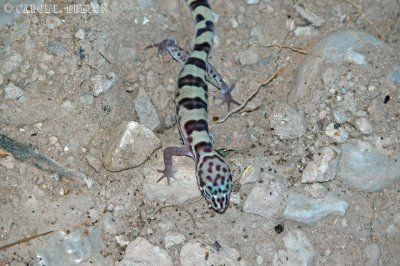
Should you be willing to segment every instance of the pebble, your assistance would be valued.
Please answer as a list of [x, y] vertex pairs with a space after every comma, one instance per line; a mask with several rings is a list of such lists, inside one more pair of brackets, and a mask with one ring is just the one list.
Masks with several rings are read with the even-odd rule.
[[349, 63], [354, 63], [360, 65], [367, 65], [367, 61], [365, 57], [366, 56], [362, 54], [351, 50], [347, 50], [349, 51], [346, 51], [344, 56], [344, 60]]
[[145, 10], [151, 8], [153, 5], [154, 7], [154, 0], [138, 0], [138, 4], [140, 9], [143, 10]]
[[49, 54], [52, 54], [57, 56], [66, 54], [68, 51], [68, 49], [66, 45], [62, 43], [55, 41], [52, 41], [48, 42], [47, 46]]
[[52, 135], [49, 139], [49, 141], [50, 145], [54, 146], [58, 141], [57, 137], [53, 136]]
[[242, 184], [246, 184], [253, 183], [257, 182], [260, 176], [261, 170], [260, 168], [255, 168], [254, 166], [250, 165], [249, 164], [244, 170], [240, 179], [240, 183]]
[[4, 84], [3, 83], [3, 76], [4, 75], [0, 74], [0, 85]]
[[83, 29], [79, 29], [75, 34], [75, 38], [76, 38], [80, 40], [84, 40], [85, 38], [85, 30]]
[[185, 240], [186, 239], [184, 235], [174, 232], [170, 232], [172, 231], [168, 232], [167, 232], [164, 239], [164, 245], [166, 249], [167, 249], [175, 245], [179, 245], [183, 243]]
[[119, 266], [138, 265], [136, 264], [144, 265], [158, 265], [173, 266], [172, 259], [166, 250], [162, 249], [157, 246], [153, 245], [146, 239], [141, 237], [137, 237], [133, 242], [129, 243], [126, 248], [125, 253], [122, 260], [115, 265]]
[[331, 147], [323, 147], [320, 152], [314, 155], [313, 161], [309, 162], [303, 172], [301, 182], [303, 183], [326, 182], [334, 179], [336, 175], [336, 171], [338, 162], [338, 155], [335, 150]]
[[23, 56], [13, 51], [12, 51], [10, 56], [6, 59], [1, 67], [1, 71], [0, 71], [2, 75], [6, 75], [16, 71], [20, 66], [23, 60]]
[[139, 117], [140, 123], [142, 124], [151, 130], [153, 130], [159, 126], [160, 124], [160, 120], [156, 110], [154, 106], [146, 92], [143, 88], [140, 88], [139, 92], [134, 102], [135, 108], [136, 111]]
[[367, 110], [370, 116], [370, 118], [374, 121], [378, 121], [376, 122], [382, 121], [386, 119], [386, 115], [384, 103], [383, 102], [378, 100], [379, 99], [374, 99], [369, 105]]
[[4, 166], [6, 169], [11, 170], [15, 168], [15, 158], [12, 156], [9, 156], [5, 157], [6, 158], [0, 160], [0, 165]]
[[104, 165], [107, 170], [112, 171], [119, 171], [131, 168], [137, 167], [147, 160], [152, 153], [161, 146], [160, 140], [156, 137], [152, 131], [138, 123], [133, 121], [126, 121], [116, 128], [112, 136], [104, 157]]
[[57, 28], [63, 24], [63, 23], [58, 17], [54, 16], [49, 15], [51, 16], [46, 16], [46, 24], [47, 28], [52, 30]]
[[292, 220], [308, 224], [312, 224], [316, 222], [329, 215], [337, 215], [344, 216], [349, 205], [348, 203], [333, 195], [329, 193], [323, 198], [314, 199], [300, 194], [295, 192], [290, 192], [288, 197], [287, 204], [286, 208], [284, 212], [284, 218], [288, 220]]
[[245, 0], [248, 5], [252, 5], [257, 4], [261, 1], [257, 0]]
[[81, 104], [82, 103], [86, 105], [93, 105], [94, 103], [94, 96], [92, 95], [87, 94], [80, 97]]
[[364, 256], [365, 256], [367, 260], [365, 265], [368, 266], [375, 266], [379, 265], [379, 261], [380, 253], [381, 253], [379, 245], [375, 243], [373, 243], [365, 247], [364, 252]]
[[373, 128], [369, 120], [365, 117], [361, 117], [355, 120], [355, 125], [358, 130], [362, 133], [366, 135], [369, 135], [373, 133]]
[[339, 143], [343, 143], [349, 138], [349, 134], [343, 127], [338, 124], [332, 123], [330, 123], [327, 127], [325, 131], [326, 135], [330, 137], [334, 142]]
[[294, 230], [289, 232], [283, 238], [286, 250], [280, 250], [274, 256], [272, 265], [277, 266], [288, 265], [299, 265], [310, 266], [314, 264], [314, 259], [317, 253], [314, 248], [311, 242], [303, 231], [299, 230]]
[[109, 92], [117, 82], [118, 78], [116, 74], [113, 72], [109, 72], [108, 74], [104, 75], [96, 75], [90, 78], [91, 83], [94, 88], [93, 93], [94, 97], [98, 97], [100, 94]]
[[339, 147], [341, 154], [338, 165], [337, 175], [337, 179], [342, 180], [345, 185], [356, 190], [368, 192], [374, 192], [390, 186], [396, 181], [400, 179], [400, 153], [387, 151], [382, 149], [378, 149], [370, 143], [358, 140], [353, 142], [344, 144]]
[[335, 109], [333, 112], [333, 116], [334, 118], [336, 123], [341, 124], [345, 123], [346, 122], [348, 118], [344, 110], [342, 109]]
[[400, 64], [397, 64], [393, 66], [393, 70], [389, 73], [388, 78], [391, 81], [395, 84], [398, 85], [400, 85]]
[[103, 164], [101, 158], [102, 160], [102, 151], [95, 148], [90, 148], [90, 150], [88, 154], [86, 155], [86, 159], [90, 166], [94, 168], [96, 172], [99, 172], [102, 167]]
[[286, 190], [284, 183], [276, 179], [273, 178], [269, 180], [266, 180], [262, 183], [257, 183], [251, 191], [248, 196], [244, 203], [243, 209], [246, 213], [259, 215], [268, 218], [273, 218], [279, 211], [283, 209]]
[[298, 111], [289, 105], [284, 103], [281, 103], [275, 108], [269, 117], [269, 121], [272, 128], [274, 128], [274, 134], [278, 136], [282, 140], [294, 139], [303, 136], [306, 130], [306, 121], [304, 117], [303, 113]]
[[[220, 243], [221, 248], [218, 252], [210, 250], [212, 248], [192, 240], [183, 246], [180, 252], [179, 260], [182, 266], [203, 265], [246, 265], [244, 258], [234, 249], [230, 247], [224, 243]], [[205, 259], [205, 254], [208, 254], [206, 261]]]
[[4, 89], [4, 99], [9, 100], [15, 100], [23, 96], [24, 95], [24, 91], [18, 87], [13, 84], [14, 83], [9, 83]]

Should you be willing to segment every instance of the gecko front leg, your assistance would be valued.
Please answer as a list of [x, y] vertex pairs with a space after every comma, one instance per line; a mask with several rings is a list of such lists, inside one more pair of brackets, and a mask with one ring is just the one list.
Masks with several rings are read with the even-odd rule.
[[164, 178], [167, 178], [167, 182], [169, 185], [169, 179], [173, 177], [174, 177], [173, 164], [172, 157], [175, 156], [188, 156], [192, 158], [193, 158], [193, 156], [192, 152], [189, 147], [185, 146], [178, 147], [172, 146], [164, 149], [163, 153], [164, 163], [164, 170], [157, 170], [162, 173], [164, 174], [156, 181], [159, 182]]

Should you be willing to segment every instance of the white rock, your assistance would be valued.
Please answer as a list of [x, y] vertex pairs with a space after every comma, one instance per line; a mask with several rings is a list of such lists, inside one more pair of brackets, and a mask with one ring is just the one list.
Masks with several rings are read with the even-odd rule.
[[369, 120], [365, 117], [361, 117], [355, 120], [355, 125], [358, 130], [362, 133], [366, 135], [369, 135], [373, 133], [373, 128]]
[[75, 36], [77, 39], [84, 40], [85, 38], [85, 33], [84, 29], [79, 29], [75, 34]]
[[311, 242], [305, 234], [305, 233], [299, 230], [290, 231], [283, 239], [287, 251], [279, 250], [277, 254], [275, 254], [273, 261], [273, 266], [284, 265], [305, 265], [303, 266], [313, 265], [314, 259], [316, 252]]
[[257, 4], [259, 3], [259, 0], [246, 0], [246, 3], [250, 5]]
[[59, 17], [48, 15], [50, 16], [46, 16], [46, 24], [47, 28], [51, 29], [55, 29], [62, 25], [63, 22], [58, 18]]
[[[182, 266], [205, 265], [246, 265], [244, 259], [240, 260], [240, 255], [235, 249], [231, 248], [225, 243], [221, 243], [222, 249], [218, 252], [210, 251], [210, 248], [198, 242], [191, 241], [182, 247], [180, 254], [180, 261]], [[208, 258], [205, 262], [205, 254], [207, 253], [209, 254]]]
[[5, 75], [13, 72], [19, 68], [23, 60], [23, 59], [22, 55], [19, 54], [14, 52], [5, 60], [1, 68], [1, 74]]
[[164, 239], [164, 245], [166, 249], [167, 249], [175, 245], [177, 245], [182, 244], [185, 240], [185, 236], [181, 234], [174, 232], [167, 232]]
[[287, 206], [284, 212], [284, 218], [289, 220], [293, 220], [298, 222], [302, 222], [307, 224], [311, 224], [316, 222], [321, 219], [329, 215], [339, 215], [343, 216], [345, 214], [348, 207], [348, 203], [329, 193], [323, 198], [315, 199], [308, 197], [302, 195], [294, 192], [290, 192], [287, 202]]
[[367, 260], [365, 265], [368, 266], [375, 266], [379, 265], [380, 249], [379, 245], [375, 243], [373, 243], [369, 245], [364, 249], [364, 253]]
[[146, 92], [143, 88], [140, 88], [138, 95], [134, 102], [135, 106], [135, 109], [139, 117], [141, 124], [152, 130], [159, 126], [160, 122], [160, 120], [157, 114], [157, 112], [149, 97]]
[[58, 141], [57, 137], [53, 136], [52, 135], [49, 139], [49, 142], [53, 147]]
[[158, 265], [173, 266], [172, 258], [170, 256], [167, 251], [151, 244], [145, 238], [137, 237], [134, 242], [129, 243], [125, 251], [125, 254], [122, 260], [115, 265], [122, 266], [145, 265]]
[[106, 75], [96, 75], [90, 78], [90, 80], [94, 88], [93, 96], [97, 97], [102, 93], [106, 93], [111, 90], [114, 85], [116, 84], [118, 79], [116, 74], [113, 72], [111, 72]]
[[324, 147], [318, 154], [314, 154], [313, 161], [309, 162], [303, 172], [301, 183], [325, 182], [334, 179], [336, 175], [337, 166], [338, 162], [338, 156], [334, 149], [330, 147]]
[[303, 136], [306, 130], [306, 122], [303, 114], [293, 108], [289, 104], [281, 103], [274, 109], [272, 113], [269, 117], [270, 124], [273, 129], [274, 127], [274, 133], [281, 139], [294, 139]]
[[244, 203], [243, 210], [247, 213], [259, 215], [268, 218], [272, 218], [276, 214], [283, 208], [286, 190], [284, 185], [281, 181], [273, 179], [265, 180], [262, 184], [257, 183], [251, 191]]
[[326, 135], [328, 136], [334, 141], [338, 143], [342, 143], [346, 141], [348, 139], [349, 135], [349, 134], [343, 127], [338, 124], [332, 123], [330, 123], [327, 127], [325, 131]]
[[[168, 185], [166, 177], [158, 183], [157, 180], [163, 175], [155, 169], [163, 169], [163, 166], [158, 167], [152, 166], [143, 170], [143, 176], [146, 176], [143, 186], [143, 192], [147, 200], [156, 200], [164, 202], [167, 204], [183, 204], [188, 200], [196, 198], [201, 196], [197, 183], [194, 170], [195, 168], [193, 160], [191, 158], [175, 156], [173, 158], [173, 166], [175, 170], [174, 177], [170, 179], [170, 184]], [[160, 156], [160, 161], [162, 160], [163, 156]]]
[[393, 184], [396, 181], [400, 179], [400, 153], [379, 149], [371, 144], [363, 141], [354, 141], [356, 142], [347, 143], [340, 146], [341, 154], [338, 165], [337, 178], [343, 181], [345, 185], [360, 191], [373, 192], [378, 191]]
[[248, 165], [243, 172], [241, 177], [240, 179], [240, 183], [243, 184], [253, 183], [257, 182], [258, 178], [260, 177], [261, 169], [257, 167], [256, 169], [253, 165]]
[[157, 149], [161, 146], [160, 140], [156, 137], [152, 131], [136, 122], [133, 121], [129, 122], [124, 122], [115, 129], [110, 143], [105, 154], [104, 163], [105, 168], [110, 171], [119, 171], [139, 166]]
[[14, 100], [19, 98], [23, 96], [24, 92], [23, 90], [11, 83], [9, 83], [4, 89], [4, 98], [7, 100]]

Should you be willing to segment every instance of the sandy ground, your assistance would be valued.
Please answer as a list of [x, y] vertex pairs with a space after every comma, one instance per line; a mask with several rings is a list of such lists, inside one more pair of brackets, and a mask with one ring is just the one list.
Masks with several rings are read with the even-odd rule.
[[[0, 158], [0, 246], [49, 231], [73, 231], [97, 226], [102, 228], [104, 245], [103, 255], [115, 262], [123, 258], [125, 247], [115, 239], [116, 235], [130, 242], [140, 235], [146, 238], [153, 244], [163, 247], [164, 227], [172, 227], [188, 240], [194, 239], [211, 245], [216, 240], [227, 243], [238, 251], [241, 257], [248, 265], [271, 264], [275, 253], [284, 247], [282, 236], [273, 229], [277, 224], [284, 224], [284, 233], [297, 228], [304, 231], [313, 244], [316, 254], [314, 261], [315, 265], [365, 265], [368, 255], [365, 249], [372, 243], [378, 243], [380, 250], [379, 265], [399, 265], [400, 230], [392, 228], [398, 219], [400, 183], [396, 183], [387, 189], [373, 193], [357, 192], [346, 188], [338, 180], [327, 186], [328, 190], [341, 191], [344, 198], [351, 206], [344, 217], [330, 216], [312, 225], [305, 225], [277, 218], [271, 219], [245, 213], [240, 205], [233, 204], [223, 216], [210, 211], [201, 196], [182, 205], [160, 209], [165, 203], [145, 199], [143, 191], [143, 169], [161, 169], [161, 149], [139, 167], [119, 172], [110, 172], [102, 167], [98, 172], [85, 160], [90, 149], [104, 150], [112, 139], [111, 129], [124, 121], [138, 121], [138, 115], [134, 108], [134, 101], [140, 88], [144, 88], [152, 99], [159, 99], [160, 103], [154, 102], [162, 122], [155, 132], [164, 147], [180, 143], [176, 126], [168, 126], [168, 119], [173, 113], [173, 90], [180, 65], [167, 57], [159, 57], [155, 50], [144, 48], [169, 36], [176, 38], [181, 46], [191, 47], [193, 39], [192, 19], [183, 1], [101, 1], [109, 9], [99, 14], [74, 11], [66, 13], [67, 4], [62, 1], [52, 1], [65, 12], [52, 14], [25, 14], [12, 26], [0, 29], [0, 58], [15, 52], [22, 56], [21, 62], [10, 73], [4, 73], [0, 91], [0, 129], [18, 141], [35, 145], [39, 151], [68, 167], [79, 170], [92, 178], [96, 184], [90, 189], [67, 181], [61, 181], [53, 174], [44, 172], [30, 165], [8, 157]], [[228, 156], [228, 161], [233, 162], [235, 158], [267, 158], [278, 169], [285, 169], [285, 175], [280, 176], [288, 189], [299, 189], [301, 173], [297, 167], [304, 156], [295, 152], [301, 145], [308, 145], [304, 138], [278, 142], [265, 118], [277, 102], [285, 102], [297, 69], [305, 55], [296, 51], [274, 47], [253, 46], [259, 44], [283, 43], [308, 50], [324, 36], [333, 31], [344, 29], [362, 30], [382, 39], [396, 51], [400, 51], [399, 16], [400, 3], [394, 0], [334, 1], [306, 1], [306, 8], [325, 20], [324, 25], [298, 37], [288, 30], [309, 25], [293, 8], [293, 1], [264, 1], [254, 6], [240, 0], [210, 2], [218, 16], [219, 44], [213, 49], [211, 61], [230, 84], [237, 82], [234, 98], [244, 101], [259, 84], [278, 69], [282, 69], [277, 79], [261, 89], [251, 103], [258, 108], [245, 116], [250, 125], [259, 128], [259, 133], [246, 149], [236, 151]], [[47, 240], [47, 235], [0, 250], [0, 263], [30, 263]], [[82, 95], [94, 95], [89, 77], [110, 72], [117, 73], [118, 81], [111, 91], [94, 98], [93, 105], [81, 100]], [[2, 89], [10, 82], [23, 89], [24, 95], [17, 100], [5, 100]], [[227, 109], [218, 105], [217, 92], [213, 88], [210, 111], [212, 117], [223, 117]], [[52, 40], [62, 43], [67, 51], [59, 55], [49, 54], [48, 45]], [[258, 63], [245, 64], [243, 60], [252, 60], [240, 54], [254, 48]], [[242, 199], [246, 198], [253, 185], [248, 184], [241, 187], [237, 184], [236, 190]], [[170, 256], [178, 264], [180, 245], [168, 249]], [[87, 33], [83, 41], [74, 36], [80, 28]], [[237, 179], [241, 176], [243, 169], [233, 166]], [[60, 24], [52, 25], [52, 15], [62, 20]], [[87, 5], [87, 1], [73, 1], [76, 6]], [[107, 221], [109, 213], [113, 213], [111, 229]], [[166, 93], [160, 96], [159, 85], [166, 87]], [[380, 133], [384, 135], [386, 128], [381, 128]], [[234, 123], [228, 119], [225, 123]]]

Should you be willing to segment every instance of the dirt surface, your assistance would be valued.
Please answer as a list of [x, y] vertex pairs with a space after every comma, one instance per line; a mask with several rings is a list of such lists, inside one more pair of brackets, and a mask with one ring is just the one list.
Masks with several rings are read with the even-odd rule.
[[[54, 14], [25, 14], [12, 26], [1, 29], [0, 34], [2, 61], [15, 52], [23, 57], [17, 69], [3, 75], [3, 81], [0, 87], [0, 129], [9, 136], [21, 142], [34, 144], [38, 150], [67, 167], [79, 170], [94, 179], [94, 186], [90, 188], [59, 178], [9, 156], [0, 158], [0, 246], [49, 231], [73, 231], [97, 226], [103, 228], [104, 256], [116, 262], [123, 258], [125, 247], [116, 241], [116, 235], [130, 242], [140, 235], [146, 238], [153, 244], [163, 247], [166, 224], [185, 236], [187, 240], [194, 239], [211, 245], [218, 239], [238, 251], [243, 261], [250, 265], [261, 263], [270, 266], [277, 251], [285, 247], [281, 236], [293, 229], [300, 229], [305, 232], [316, 250], [315, 265], [365, 265], [367, 261], [366, 247], [375, 242], [380, 246], [379, 265], [399, 265], [400, 230], [395, 224], [400, 223], [399, 182], [387, 189], [372, 193], [354, 191], [345, 187], [340, 181], [334, 180], [326, 186], [351, 204], [345, 216], [330, 216], [311, 226], [285, 220], [281, 217], [270, 219], [245, 213], [240, 205], [232, 204], [225, 214], [219, 215], [208, 209], [205, 200], [200, 197], [180, 205], [165, 207], [164, 203], [145, 199], [142, 187], [143, 180], [158, 176], [143, 176], [143, 169], [160, 169], [162, 164], [162, 151], [158, 150], [140, 167], [119, 172], [110, 172], [102, 167], [97, 173], [85, 158], [92, 148], [104, 152], [111, 139], [112, 129], [125, 121], [139, 121], [134, 106], [134, 101], [140, 88], [144, 88], [156, 107], [162, 123], [154, 130], [164, 147], [179, 143], [178, 130], [170, 122], [174, 110], [173, 94], [176, 78], [181, 66], [166, 56], [158, 56], [156, 50], [144, 48], [169, 36], [176, 38], [180, 45], [189, 49], [193, 41], [193, 24], [191, 16], [183, 1], [148, 1], [149, 7], [142, 9], [136, 1], [101, 1], [108, 8], [97, 15], [92, 12], [66, 12], [67, 4], [62, 1], [52, 1], [65, 12]], [[227, 160], [234, 170], [236, 182], [235, 190], [244, 201], [254, 184], [238, 185], [243, 169], [233, 162], [243, 157], [248, 159], [264, 157], [278, 170], [277, 175], [288, 189], [302, 191], [301, 172], [305, 166], [304, 154], [295, 152], [310, 144], [305, 137], [282, 142], [275, 136], [266, 117], [279, 102], [285, 102], [298, 66], [306, 55], [289, 49], [254, 46], [283, 43], [309, 51], [323, 36], [333, 31], [344, 29], [362, 30], [379, 37], [395, 51], [400, 51], [399, 16], [400, 3], [394, 0], [334, 1], [306, 1], [306, 8], [326, 20], [324, 24], [309, 34], [296, 36], [289, 28], [309, 25], [294, 9], [293, 1], [262, 1], [254, 6], [240, 0], [210, 2], [218, 16], [217, 26], [219, 43], [212, 51], [211, 62], [229, 83], [237, 83], [233, 96], [242, 103], [260, 83], [281, 68], [278, 77], [259, 91], [250, 104], [255, 110], [244, 115], [248, 126], [257, 130], [248, 148], [230, 153]], [[38, 250], [46, 244], [47, 235], [0, 250], [0, 263], [21, 262], [26, 265], [34, 260]], [[93, 95], [93, 86], [89, 80], [92, 76], [113, 72], [119, 77], [116, 85], [108, 92], [95, 97], [93, 105], [81, 100], [82, 95]], [[224, 117], [227, 108], [219, 106], [216, 89], [211, 89], [210, 112], [212, 117]], [[5, 100], [3, 88], [10, 82], [23, 89], [23, 96], [16, 100]], [[49, 53], [48, 44], [53, 41], [62, 43], [68, 51], [57, 55]], [[239, 54], [253, 48], [257, 57], [256, 63], [245, 64]], [[178, 263], [180, 245], [167, 249], [174, 262]], [[58, 17], [63, 22], [54, 29], [49, 29], [49, 16]], [[113, 213], [114, 228], [107, 230], [106, 213]], [[81, 28], [87, 34], [82, 41], [75, 34]], [[87, 5], [87, 1], [66, 1], [75, 6]], [[279, 224], [284, 225], [284, 233], [280, 234], [273, 228]], [[379, 129], [379, 134], [384, 135], [389, 126]], [[399, 101], [396, 95], [392, 99], [399, 109]], [[228, 118], [224, 123], [232, 123], [236, 118]], [[159, 86], [166, 88], [166, 93], [160, 92]], [[220, 131], [216, 130], [215, 137], [218, 141]]]

